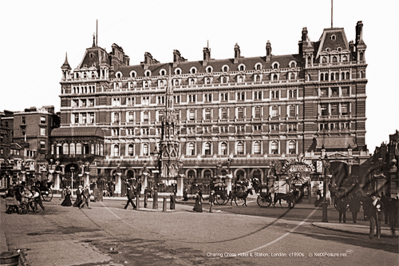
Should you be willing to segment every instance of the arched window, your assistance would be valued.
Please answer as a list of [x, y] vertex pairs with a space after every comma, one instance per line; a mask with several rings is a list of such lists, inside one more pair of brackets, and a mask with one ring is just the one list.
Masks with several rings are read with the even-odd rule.
[[262, 68], [262, 64], [261, 63], [257, 63], [255, 66], [256, 71], [257, 70], [261, 70]]
[[348, 72], [346, 72], [346, 79], [348, 79], [349, 81], [350, 77], [350, 73]]
[[222, 144], [221, 142], [221, 155], [227, 155], [227, 145], [224, 141]]
[[188, 155], [195, 155], [195, 144], [193, 143], [189, 143], [188, 148]]
[[72, 143], [70, 145], [70, 154], [73, 155], [75, 154], [75, 145], [76, 144]]
[[273, 80], [277, 80], [276, 81], [278, 80], [278, 75], [277, 74], [273, 74]]
[[114, 151], [113, 155], [116, 157], [117, 156], [119, 156], [119, 145], [115, 144], [114, 147]]
[[261, 154], [261, 143], [259, 141], [255, 141], [254, 144], [254, 148], [253, 146], [254, 150], [254, 154]]
[[223, 66], [222, 71], [224, 72], [228, 72], [229, 71], [229, 67], [227, 66]]
[[322, 58], [322, 62], [323, 64], [327, 63], [327, 58], [325, 57]]
[[333, 73], [331, 73], [331, 80], [334, 80], [335, 74]]
[[359, 59], [360, 61], [364, 61], [364, 56], [363, 52], [360, 52], [359, 56], [360, 55]]
[[296, 154], [296, 145], [295, 141], [290, 141], [288, 145], [288, 153], [291, 154]]
[[134, 154], [134, 148], [133, 144], [129, 144], [128, 147], [128, 156], [133, 156]]
[[190, 70], [191, 75], [192, 74], [196, 74], [197, 73], [197, 69], [194, 67], [193, 66]]
[[272, 68], [274, 69], [278, 69], [279, 67], [279, 65], [276, 61], [274, 64], [273, 62]]
[[244, 143], [241, 141], [237, 143], [237, 154], [244, 154]]
[[148, 144], [143, 144], [143, 155], [148, 156], [148, 150], [149, 152], [148, 145]]
[[345, 72], [342, 72], [341, 75], [341, 80], [345, 80]]
[[336, 56], [333, 56], [332, 62], [334, 63], [338, 63], [336, 62], [338, 61]]
[[82, 154], [82, 144], [81, 143], [77, 143], [76, 146], [76, 154], [78, 155]]
[[347, 56], [343, 56], [342, 58], [342, 62], [347, 62]]
[[206, 142], [204, 146], [204, 154], [207, 155], [211, 155], [211, 144], [208, 142]]
[[68, 145], [69, 144], [65, 143], [63, 145], [63, 154], [68, 154]]
[[211, 178], [211, 171], [209, 170], [205, 170], [204, 173], [204, 178], [209, 179]]
[[274, 141], [272, 141], [270, 145], [270, 153], [273, 154], [279, 154], [278, 149], [278, 142]]

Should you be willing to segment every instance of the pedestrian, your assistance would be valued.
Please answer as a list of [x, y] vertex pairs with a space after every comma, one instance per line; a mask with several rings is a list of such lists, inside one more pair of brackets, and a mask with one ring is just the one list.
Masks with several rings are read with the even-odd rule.
[[200, 187], [198, 194], [200, 197], [201, 202], [203, 199], [202, 190]]
[[82, 190], [83, 188], [80, 184], [79, 186], [75, 193], [76, 193], [76, 199], [73, 205], [73, 207], [80, 207], [80, 206], [82, 203]]
[[183, 201], [188, 201], [188, 195], [187, 188], [185, 188], [183, 192]]
[[361, 205], [360, 202], [360, 198], [356, 195], [354, 195], [349, 201], [349, 208], [352, 213], [352, 219], [355, 224], [357, 220], [357, 215], [360, 210]]
[[339, 213], [339, 222], [343, 221], [343, 223], [346, 223], [346, 216], [347, 204], [347, 200], [345, 196], [342, 196], [338, 201], [337, 205], [337, 209]]
[[44, 207], [42, 202], [41, 193], [40, 184], [36, 183], [31, 188], [32, 194], [33, 192], [34, 206], [35, 212], [38, 212], [38, 208], [37, 206], [39, 203], [39, 205], [43, 211], [45, 211], [45, 207]]
[[374, 238], [374, 231], [378, 238], [382, 237], [381, 236], [381, 227], [379, 219], [379, 217], [383, 207], [378, 194], [374, 192], [371, 196], [372, 203], [368, 212], [368, 216], [370, 221], [370, 227], [369, 238], [372, 239]]
[[171, 193], [170, 196], [170, 209], [173, 210], [175, 209], [175, 200], [176, 202], [175, 197], [174, 193]]
[[134, 197], [135, 199], [135, 191], [134, 191], [135, 189], [133, 185], [129, 185], [128, 183], [127, 188], [127, 192], [126, 194], [127, 198], [127, 202], [124, 208], [124, 209], [128, 209], [127, 208], [130, 202], [132, 205], [134, 210], [135, 208], [136, 210], [136, 206], [134, 202], [133, 201]]
[[390, 218], [389, 223], [391, 231], [393, 236], [395, 236], [395, 229], [397, 225], [398, 221], [398, 213], [399, 203], [398, 199], [391, 198], [390, 202], [389, 200]]
[[214, 204], [214, 199], [215, 201], [214, 195], [215, 191], [213, 190], [212, 190], [209, 197], [209, 201], [210, 207], [209, 212], [212, 213], [212, 207]]
[[361, 202], [364, 214], [364, 221], [370, 220], [369, 219], [369, 212], [371, 208], [372, 202], [370, 195], [366, 194], [364, 194], [361, 198]]
[[195, 196], [195, 204], [193, 210], [193, 211], [197, 212], [201, 212], [203, 211], [202, 207], [201, 198], [199, 194], [199, 192], [197, 192]]
[[68, 206], [68, 207], [72, 206], [71, 197], [71, 191], [69, 186], [67, 187], [66, 187], [64, 200], [63, 201], [61, 204], [63, 206]]
[[86, 206], [89, 209], [91, 209], [90, 205], [89, 207], [90, 197], [90, 190], [88, 185], [86, 184], [83, 191], [82, 196], [82, 202], [79, 208], [82, 208]]
[[147, 186], [144, 190], [144, 208], [147, 208], [148, 195], [148, 191]]

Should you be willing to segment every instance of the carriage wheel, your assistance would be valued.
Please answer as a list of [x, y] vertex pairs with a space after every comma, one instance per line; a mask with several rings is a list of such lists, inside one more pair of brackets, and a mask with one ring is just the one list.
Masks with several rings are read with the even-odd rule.
[[219, 194], [217, 194], [216, 197], [215, 203], [217, 203], [219, 205], [223, 205], [224, 203], [224, 201], [221, 195]]
[[269, 197], [266, 198], [261, 196], [258, 196], [257, 199], [257, 203], [259, 207], [266, 208], [270, 206], [271, 202], [271, 198]]
[[53, 196], [53, 192], [51, 188], [50, 187], [48, 193], [45, 191], [42, 192], [42, 197], [43, 201], [50, 202], [52, 200]]
[[9, 214], [13, 213], [13, 207], [12, 206], [8, 206], [6, 210], [6, 213]]
[[294, 208], [295, 204], [295, 201], [289, 201], [287, 202], [290, 209]]

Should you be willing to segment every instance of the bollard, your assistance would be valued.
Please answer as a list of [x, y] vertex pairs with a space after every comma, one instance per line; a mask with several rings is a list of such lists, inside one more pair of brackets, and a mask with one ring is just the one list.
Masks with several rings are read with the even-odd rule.
[[145, 193], [144, 196], [144, 208], [147, 208], [147, 193]]
[[153, 209], [158, 209], [158, 194], [157, 190], [154, 190], [153, 201]]
[[163, 200], [163, 212], [166, 212], [167, 210], [167, 204], [166, 197], [164, 197]]
[[170, 197], [170, 209], [173, 210], [175, 209], [175, 195], [171, 194]]

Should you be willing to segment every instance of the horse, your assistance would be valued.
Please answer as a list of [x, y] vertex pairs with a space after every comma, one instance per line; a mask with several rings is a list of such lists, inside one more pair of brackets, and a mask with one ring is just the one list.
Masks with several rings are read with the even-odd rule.
[[238, 205], [236, 201], [237, 197], [239, 199], [243, 199], [244, 201], [244, 202], [243, 206], [247, 206], [246, 203], [246, 199], [248, 195], [249, 194], [253, 195], [252, 189], [250, 188], [248, 189], [244, 192], [240, 191], [242, 192], [232, 192], [231, 195], [231, 206], [232, 204], [233, 198], [236, 205], [237, 207]]
[[261, 190], [265, 188], [269, 189], [268, 185], [266, 184], [261, 184], [259, 180], [260, 179], [254, 178], [253, 178], [252, 182], [254, 190], [255, 190], [255, 193], [257, 193], [261, 191]]
[[286, 194], [284, 193], [275, 193], [274, 200], [274, 207], [278, 200], [280, 206], [281, 206], [282, 209], [281, 200], [286, 200], [288, 204], [291, 209], [295, 206], [295, 197], [293, 193], [291, 192], [290, 192]]

